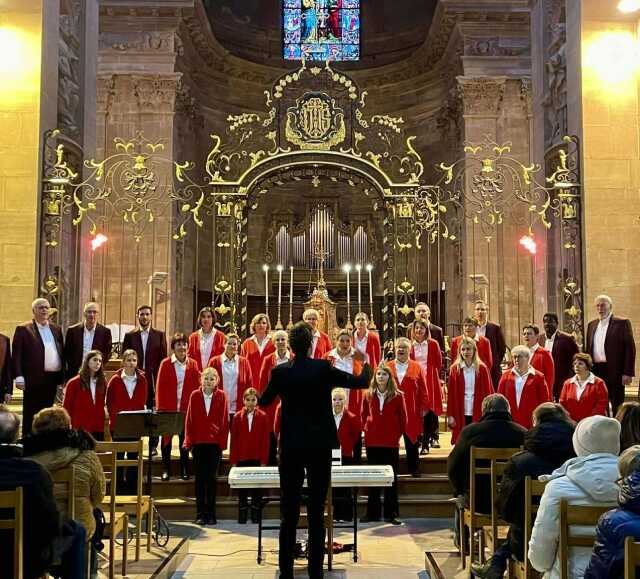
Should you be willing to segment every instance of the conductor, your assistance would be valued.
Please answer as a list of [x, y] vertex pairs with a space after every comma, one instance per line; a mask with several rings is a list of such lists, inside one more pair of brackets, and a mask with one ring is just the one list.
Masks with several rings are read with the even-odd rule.
[[[312, 341], [312, 329], [306, 322], [299, 322], [289, 331], [289, 344], [296, 357], [290, 362], [274, 367], [269, 383], [259, 401], [260, 406], [267, 406], [279, 395], [281, 402], [281, 424], [279, 469], [281, 490], [281, 522], [279, 540], [279, 566], [281, 579], [293, 579], [294, 552], [302, 489], [306, 471], [308, 490], [308, 521], [309, 543], [308, 568], [310, 579], [323, 577], [324, 545], [325, 541], [324, 508], [330, 477], [332, 449], [339, 447], [331, 400], [331, 389], [338, 386], [363, 389], [367, 387], [372, 373], [369, 365], [365, 363], [361, 375], [355, 376], [332, 367], [328, 361], [309, 358]], [[356, 351], [355, 357], [364, 362], [364, 356]]]

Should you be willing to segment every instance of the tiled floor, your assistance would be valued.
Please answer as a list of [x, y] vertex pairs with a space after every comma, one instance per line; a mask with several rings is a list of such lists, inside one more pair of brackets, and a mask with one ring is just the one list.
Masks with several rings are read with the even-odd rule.
[[[333, 572], [324, 574], [329, 579], [345, 578], [358, 579], [390, 578], [397, 579], [429, 579], [425, 568], [425, 550], [435, 551], [443, 554], [452, 550], [451, 519], [409, 519], [399, 528], [388, 524], [368, 524], [361, 527], [359, 534], [359, 563], [353, 563], [351, 552], [335, 555]], [[256, 563], [257, 527], [253, 525], [241, 525], [224, 521], [216, 527], [199, 528], [185, 524], [174, 524], [176, 533], [194, 533], [190, 543], [190, 553], [173, 577], [180, 578], [220, 577], [236, 579], [269, 579], [277, 577], [277, 531], [266, 531], [263, 543], [266, 557], [261, 566]], [[352, 542], [352, 534], [341, 532], [334, 540], [345, 544]], [[302, 559], [296, 567], [296, 577], [307, 577]]]

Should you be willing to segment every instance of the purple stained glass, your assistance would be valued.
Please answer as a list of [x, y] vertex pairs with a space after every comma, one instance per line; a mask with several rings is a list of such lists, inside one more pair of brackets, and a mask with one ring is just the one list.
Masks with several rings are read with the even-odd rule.
[[283, 0], [283, 22], [284, 58], [288, 60], [298, 60], [304, 57], [309, 60], [358, 60], [360, 47], [360, 0]]

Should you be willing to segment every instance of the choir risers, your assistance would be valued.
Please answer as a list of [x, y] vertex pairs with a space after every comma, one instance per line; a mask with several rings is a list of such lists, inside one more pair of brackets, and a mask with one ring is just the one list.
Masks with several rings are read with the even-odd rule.
[[[393, 483], [393, 468], [389, 465], [346, 465], [332, 467], [332, 487], [390, 487]], [[237, 489], [280, 488], [280, 480], [278, 467], [232, 467], [228, 476], [229, 487]]]

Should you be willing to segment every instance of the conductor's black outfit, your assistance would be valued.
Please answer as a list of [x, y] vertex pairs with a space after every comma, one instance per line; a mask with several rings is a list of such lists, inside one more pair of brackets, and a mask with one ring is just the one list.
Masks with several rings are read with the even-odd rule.
[[279, 466], [281, 493], [281, 514], [279, 562], [280, 578], [293, 579], [294, 552], [302, 489], [306, 470], [309, 496], [308, 509], [309, 550], [308, 565], [310, 579], [323, 577], [324, 544], [325, 540], [324, 517], [325, 501], [330, 479], [331, 449], [339, 447], [331, 400], [331, 389], [340, 386], [348, 388], [367, 388], [371, 375], [371, 368], [366, 364], [358, 377], [334, 368], [328, 361], [311, 359], [298, 356], [293, 361], [276, 367], [272, 370], [270, 381], [259, 401], [260, 406], [266, 406], [279, 396], [281, 401], [280, 461]]

